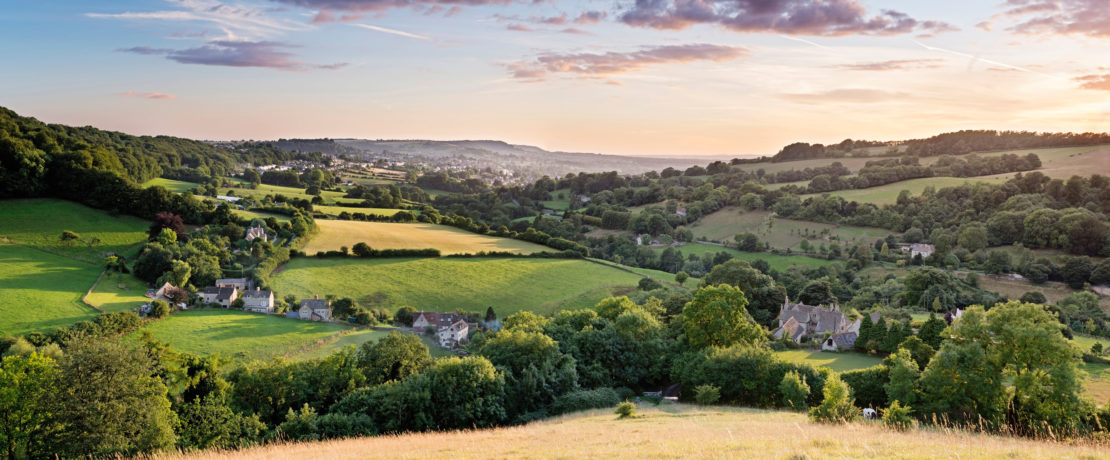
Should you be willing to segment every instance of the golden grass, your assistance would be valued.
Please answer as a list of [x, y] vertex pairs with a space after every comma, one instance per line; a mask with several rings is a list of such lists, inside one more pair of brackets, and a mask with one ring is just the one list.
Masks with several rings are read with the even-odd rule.
[[375, 249], [421, 249], [432, 248], [439, 249], [443, 255], [473, 253], [485, 251], [506, 251], [516, 253], [533, 253], [551, 249], [539, 245], [518, 240], [481, 235], [448, 226], [420, 223], [411, 224], [329, 220], [317, 220], [319, 231], [303, 250], [309, 254], [324, 251], [339, 250], [342, 245], [351, 248], [359, 242], [364, 242]]
[[472, 459], [527, 458], [772, 458], [950, 458], [973, 459], [1015, 458], [1106, 458], [1108, 452], [1104, 446], [1081, 444], [1077, 445], [965, 433], [939, 429], [925, 429], [902, 433], [886, 430], [876, 423], [861, 423], [837, 426], [811, 423], [799, 413], [716, 407], [703, 409], [679, 404], [665, 404], [658, 407], [640, 405], [638, 418], [619, 420], [610, 410], [596, 410], [516, 427], [487, 430], [413, 434], [321, 442], [292, 443], [228, 452], [209, 451], [185, 455], [168, 455], [155, 458], [214, 459], [348, 459], [381, 458], [419, 459], [430, 458]]

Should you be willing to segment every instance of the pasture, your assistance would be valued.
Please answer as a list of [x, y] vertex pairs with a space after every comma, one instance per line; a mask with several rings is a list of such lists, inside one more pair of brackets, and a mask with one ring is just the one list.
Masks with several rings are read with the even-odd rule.
[[833, 196], [840, 197], [848, 201], [853, 201], [878, 205], [894, 204], [901, 191], [905, 190], [914, 195], [920, 195], [926, 188], [931, 187], [937, 189], [958, 186], [968, 183], [981, 183], [1002, 184], [1015, 174], [1011, 173], [1001, 176], [961, 178], [949, 177], [937, 177], [914, 179], [864, 189], [844, 190], [818, 194], [801, 195], [802, 198], [817, 197], [827, 194]]
[[728, 458], [761, 459], [888, 458], [920, 459], [933, 458], [988, 459], [1105, 458], [1105, 446], [1083, 442], [1067, 443], [963, 432], [958, 430], [921, 428], [902, 432], [888, 429], [876, 422], [858, 422], [845, 425], [813, 423], [804, 413], [781, 410], [764, 410], [718, 406], [701, 407], [668, 402], [658, 406], [640, 402], [635, 418], [619, 419], [611, 408], [590, 410], [526, 424], [492, 429], [402, 434], [316, 442], [312, 441], [274, 444], [237, 450], [215, 450], [154, 455], [159, 459], [229, 460], [234, 459], [338, 459], [361, 458], [416, 459], [436, 458], [467, 459], [514, 458], [530, 459], [667, 458], [711, 459]]
[[100, 267], [80, 262], [29, 247], [0, 243], [0, 335], [21, 335], [31, 332], [49, 332], [56, 328], [68, 326], [76, 322], [93, 318], [97, 314], [95, 310], [81, 303], [80, 299], [92, 285], [101, 271]]
[[[1042, 162], [1042, 167], [1038, 171], [1052, 178], [1067, 179], [1074, 175], [1086, 177], [1095, 174], [1110, 175], [1110, 146], [1105, 145], [1101, 146], [1087, 146], [1035, 149], [1022, 149], [1010, 151], [981, 153], [980, 156], [997, 156], [1007, 153], [1022, 155], [1036, 153]], [[1012, 177], [1014, 174], [1001, 174], [993, 177]]]
[[351, 248], [359, 242], [364, 242], [374, 249], [421, 249], [432, 248], [439, 249], [443, 255], [474, 253], [485, 251], [505, 251], [525, 254], [543, 251], [555, 251], [547, 247], [519, 240], [481, 235], [453, 227], [441, 225], [421, 223], [396, 223], [326, 220], [317, 220], [319, 232], [312, 238], [304, 249], [305, 253], [312, 254], [319, 252], [337, 250], [344, 246]]
[[[0, 241], [5, 238], [17, 244], [30, 246], [55, 254], [93, 264], [100, 265], [107, 253], [126, 254], [138, 248], [139, 244], [146, 241], [149, 222], [130, 216], [114, 216], [105, 212], [68, 201], [53, 199], [0, 200]], [[69, 230], [78, 234], [80, 241], [64, 243], [59, 239], [63, 230]]]
[[[550, 314], [560, 309], [591, 307], [603, 298], [618, 292], [627, 293], [634, 289], [642, 276], [615, 268], [583, 260], [514, 258], [428, 258], [368, 259], [346, 258], [321, 259], [317, 258], [294, 258], [272, 277], [272, 288], [283, 295], [293, 294], [300, 298], [333, 294], [342, 297], [350, 297], [367, 306], [384, 307], [393, 310], [406, 304], [420, 310], [447, 312], [459, 310], [484, 312], [491, 305], [500, 318], [518, 311], [531, 311], [542, 314]], [[673, 275], [659, 276], [660, 281], [673, 282]]]
[[801, 255], [780, 255], [764, 252], [745, 252], [730, 248], [700, 243], [690, 243], [683, 246], [674, 248], [684, 255], [694, 254], [701, 257], [705, 254], [715, 254], [722, 251], [731, 255], [736, 259], [752, 262], [759, 260], [765, 260], [772, 269], [784, 271], [795, 265], [812, 268], [830, 265], [836, 261], [833, 261]]
[[201, 185], [196, 183], [170, 179], [160, 178], [156, 178], [140, 184], [143, 188], [147, 188], [155, 186], [161, 186], [175, 193], [184, 193]]
[[878, 228], [845, 226], [774, 217], [770, 211], [743, 211], [737, 207], [727, 207], [706, 216], [689, 226], [696, 238], [717, 241], [733, 242], [733, 237], [738, 233], [750, 232], [758, 236], [761, 242], [768, 242], [773, 248], [799, 250], [800, 243], [807, 238], [814, 247], [836, 241], [845, 250], [847, 245], [857, 241], [864, 241], [870, 244], [873, 240], [890, 235], [890, 231]]
[[[379, 208], [368, 208], [345, 206], [314, 205], [312, 210], [330, 215], [337, 216], [344, 211], [352, 214], [357, 213], [361, 213], [369, 215], [391, 216], [401, 211], [401, 209]], [[419, 211], [413, 210], [408, 211], [414, 214], [419, 214]]]
[[[337, 345], [343, 333], [354, 329], [347, 325], [296, 320], [278, 316], [223, 309], [202, 309], [175, 313], [164, 319], [147, 323], [139, 330], [149, 332], [154, 338], [167, 343], [177, 350], [200, 355], [217, 354], [234, 362], [265, 361], [276, 357], [297, 358], [321, 349], [331, 351], [335, 346], [349, 344], [345, 342]], [[355, 338], [369, 340], [374, 334], [362, 334]]]
[[130, 274], [123, 275], [117, 272], [104, 273], [100, 281], [86, 299], [87, 302], [105, 311], [112, 312], [129, 310], [142, 306], [151, 300], [145, 296], [148, 289], [143, 281]]
[[816, 366], [827, 367], [836, 372], [842, 372], [866, 368], [881, 364], [882, 358], [854, 352], [834, 352], [799, 349], [795, 350], [778, 351], [774, 353], [776, 357], [788, 362], [807, 363]]

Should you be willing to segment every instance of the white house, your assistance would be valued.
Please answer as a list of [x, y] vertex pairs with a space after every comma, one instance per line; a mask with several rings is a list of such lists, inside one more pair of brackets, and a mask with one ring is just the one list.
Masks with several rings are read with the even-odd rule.
[[249, 280], [245, 278], [229, 278], [227, 279], [217, 279], [215, 282], [215, 286], [220, 288], [229, 287], [233, 287], [240, 291], [244, 291], [251, 288], [251, 284]]
[[459, 320], [450, 325], [442, 327], [437, 331], [437, 336], [440, 346], [447, 348], [452, 348], [460, 343], [464, 343], [468, 340], [469, 327], [465, 320]]
[[273, 313], [274, 307], [274, 296], [272, 291], [266, 290], [260, 290], [257, 286], [254, 290], [243, 291], [241, 298], [244, 300], [244, 311], [248, 311], [260, 313]]
[[205, 304], [215, 303], [227, 308], [238, 298], [239, 291], [234, 287], [226, 287], [210, 286], [200, 293], [200, 297]]
[[303, 320], [322, 321], [330, 321], [330, 309], [328, 301], [325, 299], [321, 300], [317, 294], [313, 299], [306, 299], [301, 301], [301, 306], [298, 311], [299, 319]]

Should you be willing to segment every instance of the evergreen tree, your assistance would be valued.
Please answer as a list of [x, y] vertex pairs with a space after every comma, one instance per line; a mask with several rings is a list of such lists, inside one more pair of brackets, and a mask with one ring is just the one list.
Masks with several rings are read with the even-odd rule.
[[898, 322], [893, 322], [887, 332], [880, 344], [880, 351], [887, 353], [892, 353], [897, 351], [898, 344], [900, 344], [903, 339], [903, 331], [904, 329], [902, 323]]
[[900, 349], [885, 360], [889, 371], [889, 381], [884, 387], [889, 402], [899, 402], [906, 407], [916, 402], [916, 383], [920, 373], [918, 364], [913, 360], [910, 350]]
[[858, 351], [863, 352], [867, 352], [867, 343], [870, 337], [870, 333], [873, 326], [870, 314], [864, 314], [861, 323], [856, 340], [853, 347]]
[[939, 350], [942, 342], [941, 332], [947, 327], [946, 323], [941, 319], [937, 317], [935, 313], [931, 313], [929, 319], [919, 328], [918, 336], [921, 340], [930, 346], [935, 350]]
[[884, 318], [880, 317], [879, 321], [870, 329], [865, 345], [868, 351], [874, 352], [880, 350], [884, 342], [887, 332], [887, 326]]

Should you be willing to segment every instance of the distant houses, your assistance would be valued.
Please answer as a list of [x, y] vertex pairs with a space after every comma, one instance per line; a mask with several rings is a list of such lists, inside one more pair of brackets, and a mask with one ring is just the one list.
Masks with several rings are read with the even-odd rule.
[[251, 288], [253, 284], [251, 281], [246, 278], [226, 278], [224, 279], [218, 279], [214, 282], [216, 287], [233, 287], [240, 291], [243, 291]]
[[266, 290], [262, 290], [256, 287], [254, 290], [248, 290], [243, 292], [241, 297], [244, 302], [244, 311], [260, 313], [273, 313], [274, 309], [274, 296], [272, 291]]
[[252, 242], [256, 239], [260, 239], [264, 242], [268, 241], [268, 236], [266, 232], [265, 228], [259, 225], [252, 225], [246, 232], [245, 239]]
[[478, 323], [468, 323], [465, 316], [455, 313], [421, 312], [416, 312], [414, 316], [412, 331], [416, 333], [423, 333], [430, 329], [435, 335], [440, 346], [446, 348], [453, 348], [458, 345], [467, 343], [470, 331], [479, 329]]
[[330, 305], [328, 299], [320, 299], [317, 294], [313, 299], [305, 299], [301, 301], [298, 311], [298, 319], [316, 321], [329, 321], [331, 317]]
[[[812, 306], [799, 303], [793, 304], [787, 300], [780, 311], [779, 320], [779, 327], [772, 332], [773, 336], [777, 339], [789, 337], [795, 342], [800, 342], [805, 339], [823, 336], [828, 333], [828, 337], [822, 341], [821, 348], [828, 351], [851, 349], [859, 335], [861, 320], [850, 321], [840, 310], [838, 306]], [[878, 313], [871, 313], [872, 321], [878, 321]]]
[[203, 303], [210, 304], [217, 304], [226, 308], [230, 307], [231, 303], [238, 299], [239, 295], [239, 290], [234, 287], [228, 287], [208, 286], [199, 295]]
[[923, 258], [926, 258], [932, 255], [935, 251], [934, 245], [922, 243], [916, 243], [912, 244], [902, 244], [898, 245], [899, 249], [904, 253], [909, 253], [911, 258], [919, 255]]

